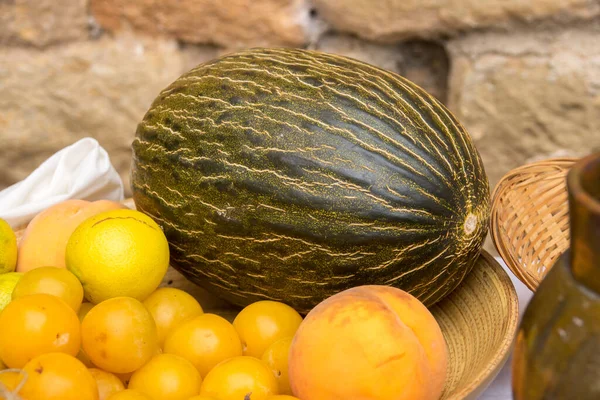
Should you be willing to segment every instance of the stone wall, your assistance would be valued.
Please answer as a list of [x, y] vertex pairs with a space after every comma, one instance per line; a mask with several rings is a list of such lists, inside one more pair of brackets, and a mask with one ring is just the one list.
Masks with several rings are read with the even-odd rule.
[[600, 1], [589, 0], [226, 0], [0, 0], [0, 189], [23, 178], [52, 153], [82, 137], [95, 136], [108, 151], [127, 184], [131, 144], [137, 123], [159, 91], [181, 74], [197, 64], [236, 49], [255, 46], [289, 46], [311, 48], [355, 57], [397, 72], [416, 82], [448, 105], [472, 135], [482, 155], [493, 186], [508, 169], [532, 160], [561, 155], [578, 156], [600, 149]]

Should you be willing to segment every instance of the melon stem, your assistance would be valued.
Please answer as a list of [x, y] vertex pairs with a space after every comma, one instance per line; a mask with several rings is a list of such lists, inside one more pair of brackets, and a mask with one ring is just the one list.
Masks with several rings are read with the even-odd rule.
[[474, 232], [477, 226], [477, 218], [473, 213], [469, 213], [469, 214], [466, 219], [464, 225], [464, 230], [466, 234], [470, 234]]

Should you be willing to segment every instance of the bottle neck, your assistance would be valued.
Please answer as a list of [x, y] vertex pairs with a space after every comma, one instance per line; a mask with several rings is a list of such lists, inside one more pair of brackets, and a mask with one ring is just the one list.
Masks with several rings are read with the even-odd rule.
[[583, 159], [573, 166], [568, 175], [567, 181], [569, 193], [570, 237], [571, 244], [570, 263], [574, 277], [578, 282], [600, 295], [600, 152]]

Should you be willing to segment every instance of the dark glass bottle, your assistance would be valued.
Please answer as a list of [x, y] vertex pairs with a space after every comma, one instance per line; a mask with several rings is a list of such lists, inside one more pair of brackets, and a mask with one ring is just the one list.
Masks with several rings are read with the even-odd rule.
[[572, 167], [567, 177], [567, 185], [569, 196], [570, 249], [561, 256], [540, 284], [525, 312], [518, 333], [513, 361], [513, 395], [516, 400], [561, 399], [586, 400], [600, 400], [600, 152], [581, 160]]

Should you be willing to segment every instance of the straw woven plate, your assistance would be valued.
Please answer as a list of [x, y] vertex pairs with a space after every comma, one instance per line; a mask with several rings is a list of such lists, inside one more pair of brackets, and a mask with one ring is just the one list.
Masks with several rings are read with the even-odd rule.
[[[517, 328], [518, 314], [518, 301], [516, 292], [508, 275], [492, 256], [483, 251], [472, 271], [464, 280], [459, 287], [439, 303], [432, 307], [431, 311], [438, 322], [448, 345], [449, 359], [447, 378], [444, 392], [440, 400], [475, 399], [492, 381], [504, 364], [509, 354]], [[171, 266], [161, 286], [178, 287], [188, 292], [199, 300], [206, 312], [216, 313], [232, 321], [239, 310], [212, 296], [205, 291], [187, 280]], [[129, 200], [125, 202], [129, 207], [134, 208], [133, 203]], [[22, 231], [18, 231], [17, 238], [22, 237]]]
[[491, 235], [494, 244], [500, 255], [514, 274], [528, 287], [534, 291], [556, 260], [569, 247], [569, 228], [566, 180], [566, 175], [570, 168], [577, 160], [572, 158], [559, 158], [546, 160], [525, 165], [512, 170], [501, 179], [492, 194]]
[[485, 390], [501, 369], [509, 355], [518, 324], [518, 298], [514, 287], [508, 275], [493, 257], [483, 250], [481, 255], [472, 271], [456, 290], [431, 309], [442, 330], [449, 348], [449, 363], [448, 374], [444, 392], [442, 396], [442, 400], [474, 399]]

